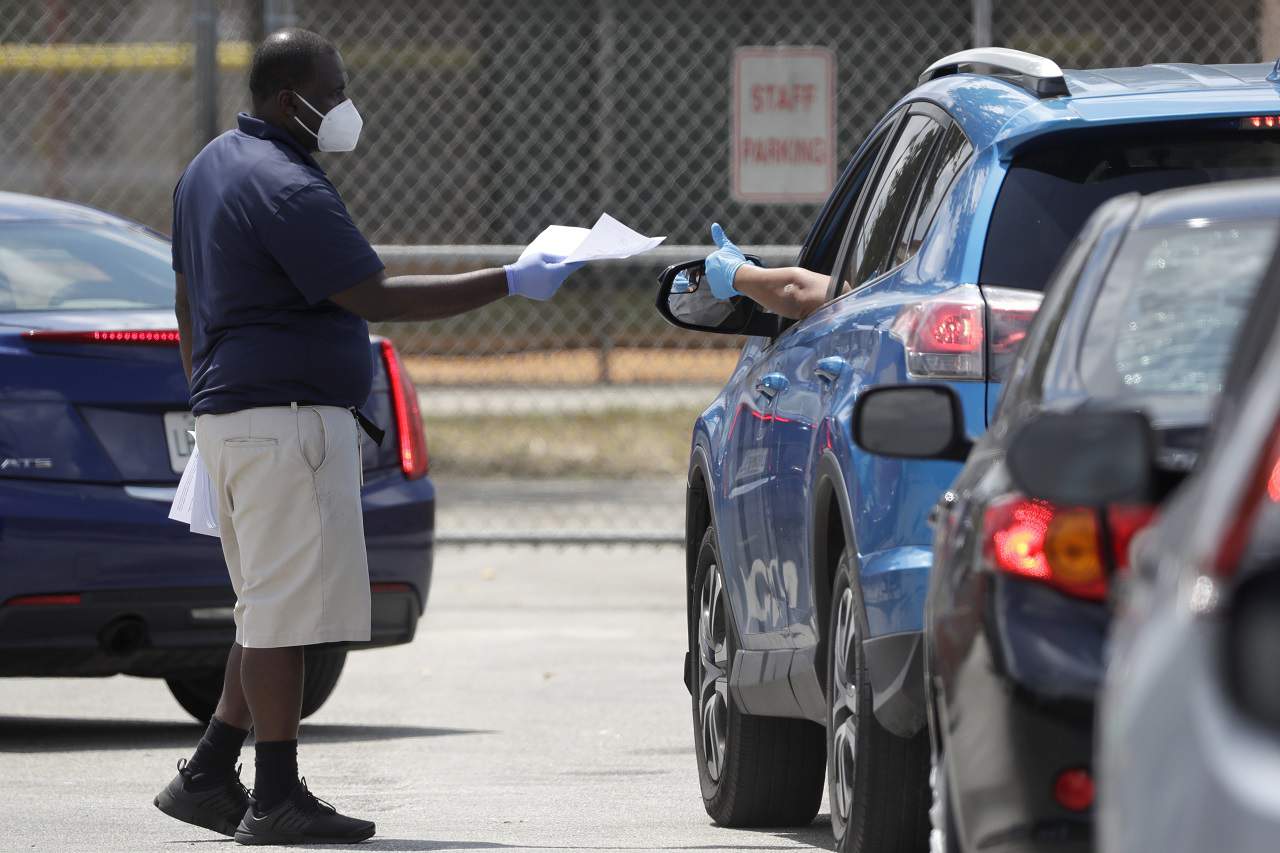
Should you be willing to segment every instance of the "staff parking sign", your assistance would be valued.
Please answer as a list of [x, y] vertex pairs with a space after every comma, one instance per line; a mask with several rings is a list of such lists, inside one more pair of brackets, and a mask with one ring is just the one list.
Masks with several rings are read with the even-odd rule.
[[756, 203], [811, 203], [825, 201], [835, 181], [835, 62], [832, 50], [820, 47], [766, 47], [753, 46], [736, 48], [733, 62], [731, 192], [735, 200]]

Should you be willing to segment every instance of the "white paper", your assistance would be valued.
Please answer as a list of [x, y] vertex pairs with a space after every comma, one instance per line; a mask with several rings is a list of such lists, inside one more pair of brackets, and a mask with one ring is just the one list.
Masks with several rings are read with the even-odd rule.
[[183, 470], [168, 517], [173, 520], [188, 524], [190, 532], [213, 536], [220, 536], [217, 512], [217, 504], [212, 481], [200, 456], [198, 446], [193, 443], [193, 449]]
[[548, 226], [522, 251], [521, 258], [536, 253], [545, 253], [564, 257], [566, 262], [582, 262], [626, 258], [652, 250], [664, 241], [665, 237], [647, 237], [629, 228], [607, 213], [603, 213], [591, 229], [556, 225]]
[[545, 228], [523, 251], [520, 256], [521, 260], [533, 254], [542, 253], [566, 258], [578, 248], [590, 233], [590, 229], [556, 225], [552, 225]]

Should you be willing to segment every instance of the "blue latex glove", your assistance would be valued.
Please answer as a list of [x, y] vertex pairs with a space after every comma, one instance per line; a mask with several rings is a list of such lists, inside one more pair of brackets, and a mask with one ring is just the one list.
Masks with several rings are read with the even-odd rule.
[[737, 271], [747, 260], [741, 250], [727, 238], [722, 228], [717, 222], [711, 226], [712, 238], [718, 248], [705, 258], [705, 275], [710, 284], [711, 292], [717, 299], [726, 300], [735, 295], [740, 295], [733, 285], [734, 277]]
[[543, 253], [535, 253], [503, 267], [507, 278], [509, 294], [523, 296], [530, 299], [542, 301], [551, 299], [568, 276], [586, 262], [564, 263], [563, 256]]
[[686, 294], [692, 292], [693, 289], [691, 281], [686, 270], [681, 270], [676, 274], [671, 288], [670, 293], [675, 294]]

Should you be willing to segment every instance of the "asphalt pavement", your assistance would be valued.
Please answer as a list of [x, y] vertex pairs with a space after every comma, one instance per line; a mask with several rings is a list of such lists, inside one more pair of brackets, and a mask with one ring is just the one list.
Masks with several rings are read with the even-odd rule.
[[[773, 851], [831, 846], [827, 816], [799, 830], [728, 830], [712, 826], [701, 806], [692, 744], [689, 699], [679, 677], [683, 651], [682, 553], [672, 547], [616, 548], [442, 548], [432, 598], [414, 644], [351, 655], [334, 697], [304, 726], [299, 764], [313, 790], [348, 813], [376, 820], [379, 833], [359, 849], [399, 851], [502, 850], [642, 851], [679, 850]], [[0, 680], [0, 851], [116, 851], [231, 850], [230, 839], [173, 821], [152, 807], [152, 796], [172, 777], [177, 760], [188, 755], [201, 731], [173, 702], [162, 682], [120, 677], [98, 680]], [[245, 782], [252, 784], [252, 746], [243, 752]]]

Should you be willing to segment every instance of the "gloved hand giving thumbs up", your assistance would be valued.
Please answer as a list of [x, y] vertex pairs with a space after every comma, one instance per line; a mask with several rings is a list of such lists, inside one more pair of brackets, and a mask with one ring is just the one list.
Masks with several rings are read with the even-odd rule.
[[[727, 238], [721, 226], [717, 222], [711, 226], [712, 237], [718, 248], [704, 260], [704, 277], [713, 296], [723, 301], [739, 294], [753, 300], [768, 312], [792, 319], [804, 318], [826, 303], [830, 276], [798, 267], [763, 268], [746, 258], [743, 252]], [[678, 294], [688, 290], [687, 276], [684, 285], [679, 291], [674, 286], [671, 293]], [[674, 284], [682, 284], [678, 278]]]
[[705, 275], [710, 284], [711, 293], [718, 299], [725, 300], [741, 293], [734, 287], [734, 278], [739, 268], [748, 262], [741, 249], [729, 240], [719, 223], [713, 223], [711, 230], [712, 238], [718, 248], [707, 256], [704, 263]]

